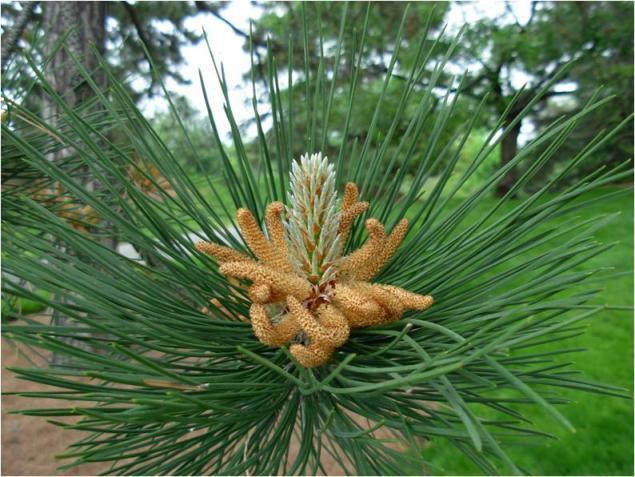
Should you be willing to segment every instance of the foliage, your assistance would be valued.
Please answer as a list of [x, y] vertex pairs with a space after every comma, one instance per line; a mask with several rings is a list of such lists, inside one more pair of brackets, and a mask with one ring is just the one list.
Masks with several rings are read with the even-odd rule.
[[[589, 52], [573, 66], [568, 78], [578, 85], [573, 101], [561, 102], [549, 100], [537, 117], [537, 124], [540, 128], [555, 117], [578, 110], [581, 104], [588, 100], [593, 89], [598, 85], [602, 87], [601, 95], [605, 96], [614, 95], [620, 99], [615, 104], [598, 109], [582, 122], [581, 127], [577, 129], [568, 145], [562, 150], [565, 154], [589, 140], [594, 130], [612, 128], [630, 114], [633, 109], [633, 28], [633, 4], [628, 2], [594, 2], [575, 4], [556, 2], [548, 19], [555, 25], [559, 25], [558, 36], [552, 43], [565, 45], [570, 52], [578, 48], [589, 47]], [[633, 158], [633, 128], [632, 124], [610, 140], [598, 152], [596, 160], [578, 169], [571, 179], [586, 175], [595, 167], [605, 166], [609, 167], [620, 162], [625, 158]]]
[[[439, 29], [449, 4], [426, 2], [416, 3], [400, 29], [406, 3], [377, 3], [367, 16], [366, 4], [338, 2], [327, 4], [323, 2], [311, 2], [305, 6], [305, 13], [301, 13], [288, 2], [263, 4], [264, 13], [254, 24], [253, 41], [246, 40], [246, 46], [255, 52], [251, 74], [256, 77], [265, 77], [268, 63], [280, 73], [281, 98], [286, 98], [287, 71], [291, 69], [293, 76], [293, 94], [305, 94], [311, 80], [306, 81], [305, 68], [315, 77], [335, 78], [336, 82], [319, 84], [316, 93], [324, 97], [332, 85], [335, 93], [329, 106], [329, 116], [333, 124], [347, 124], [347, 130], [329, 130], [322, 148], [327, 155], [332, 156], [344, 145], [356, 141], [360, 146], [369, 138], [368, 148], [376, 153], [385, 139], [380, 134], [393, 128], [392, 139], [386, 146], [385, 157], [398, 157], [397, 162], [392, 163], [390, 172], [396, 173], [404, 164], [400, 163], [399, 140], [406, 133], [410, 122], [422, 106], [415, 103], [403, 103], [403, 91], [410, 72], [417, 73], [412, 88], [423, 92], [435, 72], [424, 69], [416, 71], [415, 65], [423, 64], [422, 54], [437, 59], [447, 52], [449, 44], [442, 38], [435, 38], [433, 32]], [[293, 107], [293, 137], [307, 137], [312, 127], [316, 127], [316, 134], [321, 137], [325, 131], [320, 130], [321, 123], [311, 124], [312, 117], [304, 102], [294, 102]], [[453, 113], [448, 118], [448, 127], [441, 131], [439, 143], [434, 152], [438, 155], [457, 126], [468, 119], [472, 108], [460, 97]], [[376, 118], [376, 136], [369, 136], [368, 122], [380, 97], [387, 111], [403, 109], [397, 118], [392, 115], [381, 115]], [[356, 91], [356, 114], [349, 117], [348, 91], [353, 77], [364, 86]], [[424, 105], [440, 114], [447, 107], [440, 98], [432, 94]], [[423, 154], [431, 131], [425, 127], [416, 153]], [[394, 81], [384, 85], [383, 78], [390, 67]], [[302, 144], [294, 145], [293, 155], [298, 156], [304, 152]], [[369, 26], [363, 38], [359, 27], [365, 20]], [[405, 165], [409, 174], [416, 170], [416, 165]], [[306, 28], [306, 44], [310, 46], [305, 57], [304, 28]], [[288, 49], [293, 51], [294, 62], [289, 63]], [[350, 19], [343, 29], [342, 20], [345, 16]], [[402, 31], [401, 41], [393, 34]], [[445, 80], [451, 83], [443, 71], [439, 71]], [[390, 164], [386, 159], [383, 164], [386, 169]], [[357, 56], [349, 55], [354, 50]], [[268, 91], [262, 91], [261, 97]]]
[[[63, 427], [85, 430], [88, 435], [62, 455], [75, 463], [111, 461], [110, 474], [231, 474], [318, 473], [321, 455], [331, 454], [346, 473], [382, 475], [424, 471], [418, 452], [422, 439], [445, 439], [487, 473], [496, 472], [493, 462], [501, 462], [506, 472], [521, 473], [505, 450], [506, 445], [545, 437], [522, 416], [524, 408], [535, 407], [568, 430], [573, 427], [558, 409], [563, 388], [626, 397], [624, 389], [591, 383], [569, 373], [560, 356], [571, 352], [562, 341], [580, 333], [581, 322], [602, 310], [590, 302], [598, 293], [597, 283], [611, 280], [610, 272], [597, 268], [580, 272], [575, 267], [611, 247], [593, 241], [593, 234], [612, 219], [613, 215], [578, 220], [576, 214], [596, 199], [585, 199], [585, 192], [632, 175], [627, 165], [595, 172], [552, 196], [558, 181], [594, 154], [611, 133], [601, 133], [569, 159], [565, 169], [535, 193], [505, 209], [512, 195], [557, 154], [580, 120], [609, 100], [592, 98], [575, 116], [554, 123], [476, 189], [462, 198], [454, 197], [514, 126], [513, 121], [498, 135], [504, 117], [495, 124], [459, 180], [449, 186], [462, 147], [474, 131], [480, 109], [443, 141], [460, 95], [437, 98], [433, 81], [421, 88], [409, 71], [424, 71], [427, 48], [413, 62], [404, 81], [387, 72], [368, 122], [366, 138], [357, 143], [345, 140], [330, 157], [338, 174], [338, 189], [349, 179], [359, 184], [363, 199], [372, 203], [365, 217], [376, 217], [390, 228], [406, 215], [411, 221], [410, 235], [377, 280], [435, 296], [433, 307], [390, 324], [356, 331], [328, 364], [312, 371], [296, 365], [286, 349], [267, 349], [237, 317], [248, 313], [246, 296], [227, 282], [214, 261], [195, 251], [194, 240], [222, 241], [249, 254], [232, 221], [236, 207], [247, 207], [261, 220], [266, 202], [286, 199], [288, 172], [296, 148], [319, 152], [332, 130], [347, 138], [350, 117], [358, 118], [358, 91], [374, 87], [354, 75], [344, 93], [348, 107], [342, 123], [335, 123], [330, 111], [338, 78], [304, 68], [305, 90], [281, 96], [275, 63], [266, 73], [272, 128], [263, 129], [254, 87], [255, 120], [259, 133], [256, 151], [246, 148], [232, 113], [222, 67], [217, 67], [236, 153], [232, 158], [218, 136], [214, 117], [209, 117], [221, 166], [217, 176], [198, 184], [139, 112], [125, 87], [102, 61], [111, 90], [94, 92], [105, 113], [72, 110], [50, 87], [40, 69], [33, 67], [42, 87], [63, 112], [54, 125], [20, 109], [38, 128], [2, 125], [2, 156], [17, 157], [62, 186], [69, 201], [90, 206], [104, 221], [82, 234], [50, 210], [17, 192], [7, 195], [1, 224], [5, 271], [53, 294], [53, 299], [39, 298], [18, 283], [4, 281], [5, 291], [45, 303], [76, 321], [80, 327], [42, 325], [32, 321], [3, 327], [3, 333], [17, 342], [72, 357], [70, 365], [13, 369], [20, 377], [57, 388], [28, 396], [82, 401], [82, 406], [24, 410], [25, 414], [46, 416]], [[511, 167], [531, 162], [509, 193], [479, 214], [479, 206]], [[99, 243], [99, 235], [114, 229], [147, 257], [145, 263], [128, 259]], [[156, 183], [149, 166], [157, 167], [176, 195], [158, 189], [157, 197], [145, 194], [126, 175], [131, 166]], [[79, 163], [104, 185], [101, 191], [88, 191], [72, 172]], [[294, 135], [294, 106], [301, 100], [308, 110], [306, 135]], [[366, 14], [357, 47], [339, 57], [359, 59], [370, 23]], [[403, 89], [396, 109], [384, 101], [384, 93], [396, 81]], [[394, 135], [406, 105], [417, 104], [404, 134]], [[373, 431], [381, 427], [411, 451], [395, 450], [390, 439], [374, 438]], [[59, 163], [46, 160], [47, 149], [64, 146], [70, 151]], [[201, 158], [176, 110], [174, 118], [198, 162]], [[553, 84], [549, 82], [516, 118], [520, 122]], [[358, 223], [347, 245], [356, 249], [365, 237]], [[291, 438], [299, 439], [299, 453], [289, 456]], [[551, 342], [562, 345], [547, 353], [539, 346]], [[414, 167], [409, 188], [403, 187], [409, 166]], [[61, 422], [63, 416], [80, 416], [76, 424]], [[405, 15], [396, 38], [401, 38], [409, 18]], [[89, 72], [82, 70], [84, 82], [95, 87]], [[447, 106], [439, 111], [429, 106], [437, 101]], [[378, 118], [393, 118], [384, 130]], [[223, 307], [209, 306], [210, 299], [217, 299]], [[303, 3], [297, 15], [306, 19]]]
[[[633, 55], [633, 4], [628, 2], [531, 2], [531, 14], [525, 19], [516, 18], [514, 3], [506, 2], [506, 12], [500, 16], [485, 15], [470, 22], [448, 63], [452, 71], [467, 71], [466, 79], [461, 85], [462, 96], [451, 116], [447, 131], [453, 130], [472, 114], [482, 99], [487, 98], [485, 110], [477, 127], [492, 127], [505, 112], [509, 124], [564, 65], [574, 59], [579, 60], [543, 94], [524, 122], [518, 122], [518, 137], [522, 125], [532, 125], [540, 131], [557, 118], [580, 110], [597, 88], [602, 87], [601, 97], [618, 96], [623, 101], [594, 110], [578, 125], [562, 155], [565, 159], [583, 146], [602, 128], [612, 129], [632, 113]], [[301, 71], [306, 60], [311, 72], [322, 68], [328, 75], [335, 67], [328, 58], [319, 65], [319, 45], [333, 58], [338, 44], [349, 45], [359, 42], [359, 30], [346, 28], [340, 37], [339, 25], [346, 4], [313, 2], [308, 7], [308, 43], [315, 47], [307, 58], [303, 58], [302, 18], [287, 2], [264, 5], [265, 14], [255, 22], [253, 49], [264, 51], [254, 65], [254, 75], [261, 75], [268, 41], [278, 60], [285, 59], [284, 52], [288, 36], [299, 60], [293, 64], [299, 75], [294, 88], [304, 88]], [[367, 45], [360, 55], [358, 69], [352, 68], [350, 59], [343, 57], [340, 79], [349, 78], [354, 70], [368, 87], [359, 93], [360, 109], [367, 105], [368, 110], [352, 118], [346, 141], [358, 138], [361, 143], [366, 135], [365, 119], [382, 93], [381, 75], [388, 70], [392, 53], [395, 49], [394, 35], [405, 3], [379, 3], [370, 16]], [[442, 58], [448, 47], [442, 40], [435, 49], [429, 49], [450, 10], [457, 14], [464, 8], [480, 8], [481, 4], [421, 2], [413, 6], [413, 12], [404, 29], [404, 42], [394, 68], [394, 78], [400, 78], [409, 70], [419, 49], [416, 43], [422, 35], [425, 48], [435, 58]], [[563, 187], [573, 180], [583, 177], [608, 159], [613, 166], [632, 156], [632, 127], [626, 127], [606, 143], [595, 158], [559, 183]], [[444, 70], [437, 79], [432, 68], [421, 71], [420, 82], [434, 81], [442, 92], [458, 87]], [[558, 175], [560, 161], [556, 159], [535, 176], [527, 187], [534, 190], [551, 177]], [[510, 147], [498, 150], [503, 165], [515, 155], [519, 138], [509, 134]], [[334, 118], [344, 117], [349, 105], [337, 94], [330, 110]], [[301, 135], [306, 132], [304, 104], [296, 104], [296, 134]], [[382, 96], [396, 110], [402, 86], [398, 82]], [[358, 25], [363, 17], [363, 4], [348, 5], [352, 25]], [[406, 110], [402, 124], [398, 124], [395, 139], [404, 134], [409, 114]], [[334, 136], [327, 145], [337, 149], [340, 137]], [[319, 41], [320, 26], [325, 40]], [[377, 118], [388, 123], [392, 117]], [[284, 60], [278, 63], [279, 68], [287, 65]], [[440, 113], [444, 105], [435, 105]]]
[[[563, 150], [565, 158], [590, 140], [600, 128], [612, 129], [632, 113], [633, 97], [633, 4], [628, 2], [532, 2], [530, 15], [524, 21], [516, 17], [512, 4], [507, 2], [506, 22], [498, 18], [483, 18], [471, 24], [457, 50], [456, 59], [471, 70], [463, 92], [478, 101], [489, 91], [488, 105], [497, 113], [485, 119], [492, 121], [507, 108], [522, 84], [526, 82], [524, 96], [517, 102], [522, 105], [550, 80], [562, 65], [575, 60], [568, 72], [556, 81], [528, 118], [538, 129], [542, 129], [558, 117], [580, 110], [599, 87], [601, 98], [615, 95], [621, 99], [613, 105], [599, 108], [582, 121]], [[632, 156], [632, 125], [623, 129], [600, 149], [594, 161], [590, 161], [568, 177], [562, 184], [581, 178], [602, 165], [613, 166]], [[560, 161], [556, 160], [532, 181], [531, 188], [538, 189], [545, 180], [559, 172]], [[512, 109], [512, 116], [521, 109]]]
[[[44, 311], [46, 306], [39, 301], [35, 301], [27, 299], [20, 299], [12, 295], [7, 297], [3, 297], [1, 307], [3, 320], [7, 319], [11, 313], [14, 316], [27, 315]], [[43, 295], [43, 298], [49, 298], [47, 292], [34, 292], [39, 295]]]
[[[448, 184], [451, 189], [469, 169], [472, 163], [473, 158], [477, 156], [478, 152], [485, 144], [488, 139], [488, 133], [486, 129], [475, 130], [465, 142], [460, 151], [458, 160], [455, 167], [453, 176], [448, 180]], [[475, 192], [483, 183], [497, 171], [500, 165], [499, 159], [500, 147], [495, 147], [484, 159], [478, 169], [470, 173], [469, 178], [462, 184], [460, 189], [456, 194], [460, 196], [465, 196]]]
[[[178, 70], [185, 63], [181, 50], [184, 46], [197, 43], [202, 40], [201, 32], [191, 30], [186, 24], [189, 19], [203, 12], [216, 12], [224, 7], [221, 2], [156, 2], [148, 1], [131, 3], [123, 0], [123, 2], [107, 2], [106, 17], [106, 59], [119, 78], [131, 77], [144, 80], [131, 86], [131, 93], [137, 99], [143, 96], [151, 96], [160, 92], [160, 85], [156, 80], [157, 75], [165, 80], [169, 78], [180, 84], [189, 83], [192, 79], [183, 77]], [[32, 15], [24, 31], [6, 68], [12, 69], [25, 79], [32, 77], [28, 66], [23, 59], [28, 56], [42, 59], [51, 56], [51, 52], [44, 52], [42, 37], [48, 33], [41, 29], [42, 9], [47, 7], [39, 2], [33, 2], [36, 4]], [[7, 35], [15, 25], [16, 20], [27, 2], [18, 8], [19, 2], [4, 2], [2, 10], [2, 36], [4, 41]], [[151, 69], [147, 54], [152, 58], [153, 64]], [[5, 70], [5, 58], [3, 58], [3, 73]]]
[[187, 171], [199, 176], [213, 174], [221, 165], [222, 158], [216, 149], [209, 147], [210, 134], [209, 125], [206, 117], [188, 101], [186, 97], [173, 95], [172, 99], [174, 106], [177, 110], [181, 119], [187, 126], [188, 136], [184, 136], [179, 129], [173, 115], [170, 111], [157, 111], [148, 119], [157, 135], [161, 137], [167, 148], [172, 151], [180, 151], [179, 161]]

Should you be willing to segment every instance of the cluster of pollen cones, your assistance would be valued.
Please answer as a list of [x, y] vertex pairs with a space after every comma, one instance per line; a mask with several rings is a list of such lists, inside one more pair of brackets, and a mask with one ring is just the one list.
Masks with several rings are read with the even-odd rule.
[[[325, 364], [331, 357], [335, 350], [347, 341], [351, 329], [377, 325], [398, 320], [405, 310], [424, 310], [431, 306], [433, 297], [416, 294], [395, 286], [370, 282], [392, 256], [404, 238], [408, 225], [407, 219], [401, 220], [387, 236], [380, 221], [371, 218], [364, 223], [369, 236], [364, 245], [347, 256], [341, 256], [329, 263], [328, 280], [318, 280], [294, 266], [295, 258], [289, 256], [289, 224], [284, 221], [285, 206], [278, 201], [268, 205], [265, 213], [266, 237], [252, 213], [246, 209], [237, 210], [237, 221], [244, 239], [257, 260], [233, 249], [212, 242], [200, 242], [195, 246], [198, 250], [214, 257], [220, 264], [220, 272], [236, 279], [245, 279], [251, 282], [248, 292], [252, 304], [249, 312], [255, 336], [266, 346], [280, 347], [290, 344], [289, 351], [303, 367], [316, 367]], [[355, 184], [347, 183], [342, 201], [337, 231], [339, 243], [345, 244], [354, 220], [368, 208], [368, 202], [358, 202], [358, 190]], [[276, 305], [283, 311], [274, 317], [270, 316], [271, 305]], [[307, 234], [318, 241], [319, 235]]]

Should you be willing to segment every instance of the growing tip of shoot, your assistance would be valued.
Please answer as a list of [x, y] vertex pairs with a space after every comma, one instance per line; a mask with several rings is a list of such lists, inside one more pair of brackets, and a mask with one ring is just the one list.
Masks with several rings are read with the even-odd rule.
[[297, 274], [305, 277], [318, 286], [333, 279], [335, 271], [332, 265], [342, 254], [339, 230], [341, 216], [337, 208], [336, 175], [334, 167], [321, 152], [305, 154], [292, 164], [285, 223], [285, 237], [289, 252], [289, 258]]

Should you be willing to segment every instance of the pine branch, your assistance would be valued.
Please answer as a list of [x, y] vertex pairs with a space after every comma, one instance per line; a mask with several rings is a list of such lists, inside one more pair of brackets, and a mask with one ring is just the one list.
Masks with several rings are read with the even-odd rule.
[[[151, 42], [148, 37], [142, 22], [133, 6], [125, 0], [120, 2], [128, 14], [134, 26], [138, 36], [152, 58], [154, 49], [152, 40]], [[148, 89], [151, 93], [152, 92], [156, 83], [156, 78], [154, 74], [152, 74], [153, 66], [151, 59], [147, 55], [144, 49], [144, 55], [147, 61], [150, 74], [150, 85]]]
[[[201, 1], [194, 1], [195, 5], [199, 12], [205, 13], [209, 13], [218, 19], [226, 25], [236, 34], [246, 39], [250, 39], [249, 34], [245, 32], [236, 26], [231, 22], [219, 13], [219, 7], [211, 5], [207, 2]], [[265, 43], [256, 39], [252, 39], [255, 46], [267, 48]]]
[[[267, 48], [267, 43], [256, 38], [236, 26], [226, 18], [220, 14], [218, 7], [211, 5], [207, 2], [203, 1], [194, 1], [195, 5], [199, 12], [211, 14], [226, 25], [236, 34], [250, 41], [254, 47], [254, 53], [257, 59], [256, 64], [258, 70], [259, 76], [263, 82], [265, 89], [267, 88], [266, 75], [265, 76], [264, 63], [259, 48]], [[273, 42], [274, 48], [279, 48], [279, 45]]]
[[[96, 237], [80, 231], [61, 207], [30, 193], [28, 186], [3, 189], [3, 271], [19, 279], [3, 282], [3, 292], [50, 306], [83, 327], [43, 325], [28, 319], [1, 328], [5, 336], [25, 345], [73, 357], [73, 367], [13, 369], [20, 378], [51, 387], [32, 396], [81, 401], [81, 407], [48, 406], [23, 412], [40, 416], [76, 416], [72, 428], [88, 434], [62, 456], [74, 463], [112, 462], [111, 474], [239, 475], [314, 474], [324, 470], [321, 458], [328, 454], [341, 465], [340, 473], [381, 475], [423, 472], [421, 440], [447, 440], [486, 474], [520, 472], [505, 450], [509, 442], [529, 441], [546, 436], [524, 414], [533, 407], [568, 427], [559, 410], [564, 389], [625, 397], [625, 390], [576, 378], [559, 360], [569, 352], [563, 342], [581, 332], [582, 322], [604, 311], [592, 301], [609, 278], [592, 259], [609, 248], [593, 239], [616, 215], [579, 219], [579, 211], [599, 200], [594, 191], [610, 182], [632, 176], [631, 164], [594, 172], [560, 191], [556, 186], [632, 120], [626, 117], [616, 130], [600, 134], [564, 162], [562, 168], [525, 197], [512, 200], [559, 153], [579, 122], [610, 101], [594, 97], [573, 115], [549, 125], [502, 168], [487, 168], [489, 156], [559, 80], [557, 74], [532, 98], [515, 98], [523, 109], [501, 115], [475, 149], [464, 149], [479, 124], [482, 102], [467, 123], [451, 126], [461, 88], [429, 105], [443, 81], [440, 74], [421, 83], [414, 75], [403, 74], [398, 91], [388, 91], [388, 70], [372, 105], [360, 104], [365, 87], [377, 92], [377, 82], [366, 84], [355, 74], [308, 71], [306, 88], [271, 89], [267, 112], [272, 127], [266, 131], [258, 114], [254, 119], [261, 130], [255, 143], [247, 143], [236, 122], [228, 85], [219, 68], [216, 72], [232, 134], [230, 147], [220, 138], [205, 82], [201, 82], [218, 157], [213, 174], [197, 177], [182, 165], [182, 150], [171, 150], [138, 110], [123, 83], [102, 61], [110, 85], [106, 95], [84, 69], [81, 77], [93, 88], [104, 113], [90, 116], [52, 94], [56, 107], [64, 110], [64, 124], [41, 117], [18, 104], [14, 111], [29, 121], [29, 127], [2, 127], [3, 164], [27, 164], [26, 179], [35, 173], [63, 186], [68, 198], [116, 227], [121, 238], [157, 261], [157, 267], [129, 260], [98, 242], [106, 227], [96, 224]], [[329, 132], [340, 131], [341, 148], [329, 158], [337, 189], [350, 180], [359, 183], [363, 200], [371, 203], [364, 218], [351, 226], [347, 247], [356, 250], [366, 239], [362, 220], [372, 217], [388, 224], [385, 231], [372, 226], [377, 242], [391, 237], [393, 224], [409, 222], [408, 235], [377, 277], [378, 283], [390, 283], [417, 293], [430, 292], [436, 300], [430, 308], [383, 325], [356, 329], [324, 365], [310, 370], [300, 366], [288, 349], [263, 346], [248, 319], [253, 283], [226, 277], [227, 266], [196, 250], [196, 241], [214, 241], [224, 257], [253, 265], [253, 255], [278, 261], [266, 244], [269, 239], [285, 247], [265, 203], [288, 200], [289, 162], [294, 150], [329, 148]], [[206, 160], [190, 139], [187, 126], [171, 101], [174, 129], [183, 136], [197, 168]], [[320, 271], [316, 244], [326, 238], [307, 223], [299, 237]], [[76, 172], [84, 167], [97, 177], [112, 176], [99, 196], [88, 190]], [[513, 167], [523, 170], [504, 197], [495, 200], [490, 194]], [[235, 210], [247, 207], [255, 217], [244, 227], [251, 251], [236, 230]], [[322, 224], [320, 210], [306, 193], [296, 211]], [[430, 54], [413, 44], [412, 71], [425, 71]], [[351, 299], [365, 316], [382, 316], [383, 307]], [[337, 94], [345, 106], [343, 118], [325, 113]], [[295, 134], [298, 104], [307, 110], [302, 136]], [[365, 137], [359, 145], [349, 141], [352, 120]], [[46, 160], [61, 144], [71, 152], [56, 162]], [[343, 91], [324, 87], [341, 81], [340, 74], [352, 82]], [[54, 89], [35, 65], [32, 70], [47, 91]], [[66, 299], [56, 302], [35, 292], [49, 292]], [[259, 228], [264, 217], [271, 227], [266, 238]], [[369, 13], [360, 27], [363, 38], [369, 29]], [[90, 345], [90, 349], [69, 344], [69, 338]], [[357, 57], [362, 44], [342, 56]], [[300, 277], [284, 275], [291, 287]], [[301, 451], [289, 452], [296, 437]], [[358, 200], [349, 193], [345, 201], [349, 206]], [[268, 270], [269, 276], [281, 277], [281, 270]], [[293, 191], [305, 190], [297, 179]], [[384, 431], [391, 441], [375, 437]], [[131, 151], [149, 167], [142, 168]], [[400, 308], [393, 299], [386, 307]]]

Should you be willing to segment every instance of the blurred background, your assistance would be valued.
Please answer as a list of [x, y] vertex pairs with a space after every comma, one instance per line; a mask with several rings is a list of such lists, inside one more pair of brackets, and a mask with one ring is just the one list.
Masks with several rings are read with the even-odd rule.
[[[446, 34], [433, 51], [442, 56], [455, 35], [463, 28], [461, 40], [439, 82], [438, 97], [458, 87], [451, 76], [466, 74], [451, 122], [461, 124], [489, 92], [472, 145], [473, 151], [516, 94], [521, 96], [504, 121], [509, 124], [535, 94], [548, 83], [561, 66], [574, 59], [574, 65], [549, 90], [527, 119], [520, 122], [490, 161], [493, 168], [510, 160], [521, 146], [537, 134], [545, 125], [564, 114], [574, 114], [600, 87], [599, 96], [616, 96], [616, 100], [587, 117], [579, 126], [562, 157], [586, 143], [601, 129], [611, 129], [633, 111], [633, 2], [414, 2], [404, 36], [404, 52], [396, 69], [396, 76], [409, 70], [409, 55], [416, 55], [415, 48], [408, 48], [431, 19], [430, 42], [435, 40], [443, 28]], [[120, 78], [128, 78], [128, 84], [142, 111], [151, 118], [169, 145], [177, 149], [184, 139], [173, 126], [161, 87], [162, 80], [189, 127], [195, 144], [213, 154], [208, 142], [209, 129], [199, 77], [200, 69], [222, 137], [229, 140], [229, 125], [223, 115], [223, 102], [203, 32], [207, 34], [209, 45], [233, 89], [230, 94], [236, 118], [247, 138], [255, 138], [256, 128], [253, 122], [250, 76], [258, 78], [265, 74], [268, 40], [280, 68], [286, 68], [288, 39], [292, 37], [296, 70], [295, 88], [302, 89], [303, 45], [300, 19], [287, 2], [123, 2], [80, 3], [69, 15], [71, 26], [81, 30], [79, 50], [90, 56], [91, 43], [103, 54]], [[2, 10], [2, 65], [5, 91], [15, 87], [17, 96], [32, 77], [26, 70], [26, 54], [42, 59], [54, 52], [67, 30], [64, 7], [75, 2], [4, 2]], [[348, 139], [332, 134], [328, 145], [335, 150], [342, 140], [365, 139], [364, 131], [380, 92], [380, 86], [395, 44], [395, 37], [406, 3], [376, 3], [372, 11], [367, 42], [360, 69], [364, 88], [360, 111], [353, 117]], [[325, 32], [324, 52], [333, 58], [344, 4], [336, 1], [321, 9], [318, 3], [308, 5], [309, 31], [311, 44], [316, 46], [319, 27]], [[609, 167], [633, 156], [633, 127], [626, 127], [605, 145], [595, 162], [589, 162], [577, 172], [581, 176], [600, 166]], [[343, 49], [358, 39], [365, 12], [364, 3], [353, 3], [343, 41]], [[344, 100], [334, 102], [332, 114], [337, 125], [347, 108]], [[557, 160], [535, 178], [536, 185], [558, 170]], [[339, 87], [344, 89], [350, 81], [351, 65], [345, 61]], [[298, 134], [302, 134], [303, 103], [295, 104]], [[387, 101], [398, 102], [400, 84], [392, 82]], [[253, 29], [254, 65], [250, 61], [248, 34]], [[28, 101], [38, 103], [37, 87], [29, 89]], [[318, 55], [307, 58], [310, 69], [317, 70]], [[256, 93], [265, 100], [268, 92], [264, 88]], [[469, 162], [470, 147], [466, 148], [464, 162]], [[284, 91], [287, 81], [283, 76], [279, 85]], [[406, 114], [403, 121], [403, 132], [410, 116]], [[424, 83], [432, 71], [421, 76]], [[380, 118], [389, 125], [392, 118]], [[64, 76], [56, 67], [56, 77]]]
[[[228, 93], [246, 146], [256, 148], [257, 126], [254, 121], [251, 77], [255, 79], [257, 99], [265, 105], [268, 92], [265, 77], [272, 53], [282, 72], [291, 61], [296, 72], [292, 86], [302, 91], [305, 62], [311, 71], [333, 72], [334, 60], [320, 66], [318, 54], [303, 55], [302, 20], [288, 2], [2, 2], [2, 86], [4, 94], [43, 114], [56, 113], [38, 91], [27, 62], [50, 62], [51, 80], [61, 92], [69, 81], [68, 63], [58, 62], [56, 54], [66, 37], [75, 39], [72, 48], [89, 63], [97, 52], [104, 56], [171, 151], [177, 151], [192, 175], [212, 175], [220, 158], [214, 146], [200, 81], [204, 81], [221, 137], [231, 148], [230, 127], [224, 116], [224, 99], [216, 80], [210, 49], [232, 88]], [[633, 2], [512, 2], [490, 1], [486, 2], [421, 2], [411, 4], [398, 65], [384, 101], [396, 109], [401, 91], [399, 79], [405, 80], [416, 53], [416, 42], [429, 23], [427, 49], [440, 59], [456, 36], [461, 34], [447, 68], [440, 73], [436, 114], [444, 114], [448, 106], [440, 99], [460, 94], [439, 149], [452, 142], [452, 134], [479, 107], [483, 108], [475, 132], [461, 152], [457, 173], [464, 172], [500, 117], [504, 126], [511, 123], [539, 90], [547, 89], [542, 98], [491, 155], [461, 191], [467, 195], [494, 171], [511, 160], [522, 146], [559, 117], [575, 114], [594, 94], [615, 99], [584, 118], [559, 154], [563, 160], [580, 150], [601, 130], [611, 130], [633, 112]], [[513, 452], [514, 459], [537, 474], [631, 474], [633, 469], [632, 403], [615, 399], [575, 395], [581, 401], [563, 411], [580, 429], [576, 435], [550, 429], [562, 439], [539, 448], [522, 448]], [[396, 35], [406, 4], [399, 2], [377, 2], [372, 9], [366, 46], [356, 71], [352, 59], [346, 56], [347, 46], [358, 44], [367, 4], [355, 2], [349, 5], [348, 22], [341, 45], [343, 58], [331, 115], [333, 124], [345, 123], [347, 93], [353, 71], [362, 76], [357, 108], [346, 137], [339, 131], [328, 131], [327, 155], [337, 152], [342, 142], [363, 141], [394, 50]], [[592, 379], [632, 389], [633, 373], [632, 315], [622, 310], [604, 314], [576, 344], [590, 351], [577, 357], [579, 366]], [[34, 420], [12, 421], [3, 413], [3, 466], [16, 452], [33, 454], [19, 465], [24, 474], [54, 473], [55, 463], [41, 451], [41, 445], [60, 446], [63, 442], [53, 439], [38, 445], [36, 438], [50, 432]], [[600, 233], [599, 240], [621, 242], [603, 257], [601, 263], [632, 271], [633, 255], [632, 196], [602, 203], [588, 214], [619, 210], [624, 214], [616, 226]], [[329, 59], [335, 56], [344, 3], [307, 3], [309, 39], [314, 54], [321, 47]], [[631, 122], [605, 143], [595, 156], [566, 177], [571, 181], [633, 159], [633, 127]], [[432, 443], [425, 451], [439, 474], [472, 474], [476, 469], [443, 443]], [[628, 276], [605, 290], [606, 302], [632, 306], [632, 278]], [[562, 170], [556, 157], [519, 194], [529, 194]], [[305, 103], [294, 103], [294, 137], [301, 138], [308, 129]], [[191, 137], [184, 138], [168, 108], [167, 91], [183, 119]], [[394, 141], [396, 147], [416, 107], [408, 104]], [[503, 195], [522, 170], [512, 171], [495, 192]], [[379, 131], [389, 130], [393, 117], [380, 117]], [[435, 73], [433, 63], [421, 76], [422, 87]], [[186, 141], [192, 141], [204, 161], [196, 162]], [[629, 183], [607, 184], [604, 194], [633, 184]], [[556, 72], [573, 60], [568, 72], [554, 80]], [[269, 111], [262, 111], [265, 134], [270, 124]], [[290, 82], [281, 75], [279, 87], [283, 92]], [[554, 425], [537, 416], [538, 423], [548, 429]], [[293, 156], [305, 152], [299, 140]], [[96, 76], [95, 81], [106, 86], [107, 79]], [[319, 42], [319, 30], [324, 31], [324, 42]], [[2, 107], [10, 115], [10, 104]], [[14, 359], [4, 353], [3, 361]]]

